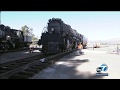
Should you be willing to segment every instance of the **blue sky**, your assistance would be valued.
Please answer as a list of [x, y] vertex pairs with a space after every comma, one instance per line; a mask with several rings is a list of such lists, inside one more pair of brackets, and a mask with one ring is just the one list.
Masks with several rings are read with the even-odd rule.
[[89, 40], [105, 40], [115, 38], [120, 38], [120, 11], [2, 11], [1, 14], [1, 23], [15, 29], [21, 29], [22, 26], [26, 25], [30, 28], [33, 28], [33, 32], [36, 36], [40, 37], [42, 32], [43, 28], [47, 25], [48, 19], [55, 18], [61, 18], [65, 23], [70, 25], [73, 29], [76, 29], [78, 33], [84, 34], [88, 39]]

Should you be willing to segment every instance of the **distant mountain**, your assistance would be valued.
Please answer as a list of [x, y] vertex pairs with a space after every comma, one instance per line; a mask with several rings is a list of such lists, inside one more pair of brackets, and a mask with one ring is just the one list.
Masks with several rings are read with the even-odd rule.
[[120, 44], [120, 38], [111, 38], [113, 39], [102, 40], [98, 40], [90, 41], [88, 40], [89, 43], [95, 43], [108, 44]]

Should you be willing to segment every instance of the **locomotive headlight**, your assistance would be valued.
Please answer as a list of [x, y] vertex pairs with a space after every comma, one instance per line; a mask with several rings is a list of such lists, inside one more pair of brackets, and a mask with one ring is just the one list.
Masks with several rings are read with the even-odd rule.
[[54, 30], [54, 28], [52, 28], [49, 30], [49, 34], [52, 34]]
[[51, 28], [52, 33], [54, 30], [54, 28]]
[[11, 40], [11, 37], [10, 36], [6, 36], [6, 40]]

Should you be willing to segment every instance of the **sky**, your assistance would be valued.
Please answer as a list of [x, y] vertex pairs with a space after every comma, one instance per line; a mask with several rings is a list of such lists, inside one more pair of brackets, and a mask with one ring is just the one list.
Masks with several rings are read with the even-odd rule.
[[35, 36], [40, 37], [42, 32], [43, 28], [47, 26], [48, 20], [52, 18], [60, 18], [64, 21], [63, 22], [69, 25], [74, 29], [77, 30], [78, 33], [82, 34], [86, 37], [91, 41], [96, 40], [104, 40], [116, 38], [120, 38], [120, 11], [1, 11], [1, 24], [3, 24], [12, 28], [17, 29], [21, 29], [22, 26], [27, 25], [28, 27], [33, 29], [33, 34], [34, 32]]

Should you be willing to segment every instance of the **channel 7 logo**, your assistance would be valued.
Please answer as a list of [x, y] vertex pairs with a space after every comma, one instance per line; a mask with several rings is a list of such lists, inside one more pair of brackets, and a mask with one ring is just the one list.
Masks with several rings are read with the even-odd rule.
[[103, 71], [106, 72], [108, 68], [109, 67], [105, 64], [103, 64], [95, 70], [98, 72], [99, 72]]
[[98, 76], [98, 75], [101, 76], [108, 76], [108, 73], [100, 73], [102, 72], [106, 72], [108, 70], [108, 66], [105, 64], [103, 64], [101, 65], [95, 69], [97, 70], [95, 71], [99, 72], [95, 74]]

